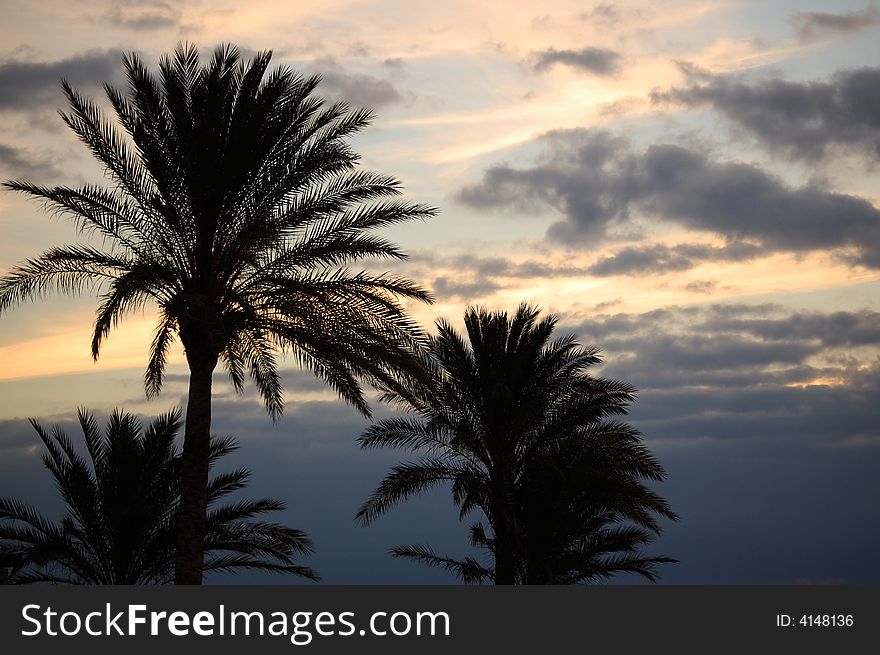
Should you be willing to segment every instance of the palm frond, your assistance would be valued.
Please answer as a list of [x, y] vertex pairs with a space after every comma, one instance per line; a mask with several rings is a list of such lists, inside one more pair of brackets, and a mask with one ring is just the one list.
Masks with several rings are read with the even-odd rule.
[[492, 571], [484, 567], [474, 558], [466, 558], [462, 560], [457, 560], [443, 556], [439, 556], [428, 546], [420, 545], [400, 546], [390, 549], [393, 557], [411, 559], [428, 566], [444, 568], [467, 584], [479, 584], [492, 577]]
[[[32, 422], [46, 450], [43, 460], [65, 503], [67, 513], [57, 524], [19, 500], [0, 498], [0, 546], [23, 557], [23, 564], [10, 581], [17, 584], [165, 584], [173, 580], [177, 535], [177, 511], [180, 500], [180, 457], [174, 441], [181, 424], [181, 411], [174, 410], [153, 420], [145, 431], [133, 415], [114, 410], [103, 433], [92, 415], [80, 409], [79, 418], [89, 460], [80, 455], [70, 438], [58, 428], [50, 432]], [[273, 499], [240, 500], [220, 505], [220, 499], [245, 488], [250, 472], [240, 469], [212, 476], [208, 488], [210, 503], [204, 547], [206, 554], [205, 570], [237, 571], [244, 569], [258, 569], [318, 579], [312, 569], [295, 564], [295, 558], [312, 553], [312, 542], [303, 531], [256, 519], [284, 509], [284, 503]], [[212, 439], [209, 456], [211, 466], [237, 448], [234, 438]]]
[[596, 581], [621, 572], [634, 572], [653, 582], [659, 565], [673, 561], [668, 558], [643, 556], [638, 550], [661, 532], [660, 518], [678, 519], [665, 500], [643, 482], [665, 480], [665, 470], [645, 446], [638, 431], [616, 417], [626, 414], [637, 393], [625, 382], [590, 376], [590, 369], [603, 361], [598, 348], [581, 346], [573, 334], [553, 338], [557, 317], [541, 317], [538, 308], [523, 303], [512, 316], [474, 306], [465, 312], [466, 338], [444, 320], [437, 321], [437, 336], [427, 340], [424, 372], [434, 379], [431, 384], [417, 383], [406, 391], [388, 394], [412, 414], [383, 420], [370, 426], [358, 440], [362, 448], [395, 447], [424, 455], [423, 460], [395, 465], [360, 509], [356, 517], [367, 524], [398, 503], [435, 484], [448, 483], [461, 519], [478, 510], [488, 521], [491, 535], [481, 521], [470, 527], [471, 546], [492, 556], [496, 565], [482, 568], [473, 561], [439, 557], [427, 546], [397, 548], [395, 554], [444, 568], [468, 582], [490, 579], [499, 584], [568, 584]]
[[436, 457], [426, 457], [416, 462], [395, 465], [380, 483], [377, 488], [356, 514], [356, 519], [367, 525], [396, 504], [441, 482], [454, 480], [458, 468], [454, 463], [451, 465]]

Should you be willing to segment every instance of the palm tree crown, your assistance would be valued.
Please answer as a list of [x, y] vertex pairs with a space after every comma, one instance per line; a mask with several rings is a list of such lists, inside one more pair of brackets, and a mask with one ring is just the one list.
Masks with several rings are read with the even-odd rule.
[[[87, 449], [88, 460], [79, 453], [68, 436], [58, 427], [51, 434], [31, 420], [46, 449], [42, 459], [66, 505], [67, 514], [56, 524], [29, 506], [16, 500], [0, 498], [0, 543], [2, 549], [19, 557], [22, 565], [10, 581], [19, 584], [42, 582], [77, 584], [167, 584], [173, 580], [177, 513], [180, 497], [180, 457], [174, 444], [181, 420], [177, 410], [154, 420], [145, 432], [132, 415], [114, 411], [103, 434], [92, 416], [80, 410], [79, 419]], [[303, 532], [276, 524], [252, 520], [255, 516], [284, 509], [283, 503], [268, 498], [220, 505], [222, 498], [245, 487], [250, 473], [242, 469], [216, 475], [209, 483], [207, 529], [204, 542], [206, 571], [267, 570], [318, 579], [313, 570], [294, 564], [294, 556], [311, 553], [311, 541]], [[233, 439], [211, 440], [210, 465], [237, 448]]]
[[468, 343], [445, 321], [438, 321], [438, 334], [428, 344], [435, 387], [415, 389], [398, 400], [416, 415], [389, 419], [373, 424], [359, 440], [363, 448], [387, 446], [409, 449], [422, 454], [417, 461], [395, 465], [357, 515], [368, 524], [397, 503], [438, 483], [451, 483], [452, 495], [462, 517], [479, 508], [491, 529], [478, 522], [471, 527], [471, 542], [492, 555], [489, 566], [474, 558], [459, 560], [439, 556], [428, 546], [396, 547], [392, 553], [449, 569], [467, 582], [493, 581], [498, 584], [564, 584], [597, 580], [620, 571], [632, 571], [654, 580], [656, 565], [673, 559], [640, 555], [637, 548], [661, 530], [654, 515], [675, 519], [666, 502], [642, 483], [642, 479], [660, 481], [666, 474], [632, 427], [612, 417], [624, 414], [635, 397], [634, 389], [625, 383], [589, 376], [586, 370], [601, 361], [597, 349], [581, 347], [572, 335], [550, 340], [557, 319], [551, 316], [538, 321], [539, 310], [522, 305], [513, 317], [470, 307], [465, 314]]
[[159, 61], [158, 78], [133, 53], [123, 59], [129, 87], [126, 92], [104, 85], [118, 125], [64, 81], [63, 88], [71, 109], [61, 117], [106, 169], [111, 186], [46, 187], [19, 180], [4, 185], [44, 201], [48, 209], [75, 220], [82, 229], [102, 237], [102, 248], [87, 244], [53, 248], [21, 264], [0, 280], [0, 312], [50, 291], [75, 292], [97, 285], [101, 295], [91, 343], [92, 356], [97, 359], [104, 339], [123, 316], [153, 302], [159, 311], [145, 378], [147, 396], [158, 394], [170, 346], [179, 337], [191, 372], [185, 429], [180, 582], [197, 583], [205, 500], [213, 370], [221, 360], [237, 390], [250, 374], [273, 418], [281, 414], [283, 401], [276, 352], [288, 352], [367, 416], [370, 412], [361, 382], [403, 394], [417, 368], [412, 354], [423, 332], [405, 312], [402, 300], [431, 301], [430, 294], [407, 279], [345, 268], [358, 258], [405, 258], [399, 248], [375, 232], [384, 226], [434, 215], [434, 208], [399, 200], [400, 184], [394, 178], [357, 169], [358, 158], [345, 141], [371, 121], [370, 110], [350, 110], [343, 102], [327, 106], [314, 93], [319, 77], [303, 77], [284, 66], [269, 72], [270, 52], [262, 52], [246, 63], [233, 46], [217, 47], [210, 62], [202, 66], [195, 46], [181, 46]]

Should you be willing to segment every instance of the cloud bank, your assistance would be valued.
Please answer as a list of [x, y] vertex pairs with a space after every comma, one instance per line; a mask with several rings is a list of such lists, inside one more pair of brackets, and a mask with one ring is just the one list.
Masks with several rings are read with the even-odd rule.
[[868, 67], [840, 71], [823, 81], [793, 82], [780, 79], [751, 80], [735, 75], [717, 75], [682, 66], [689, 78], [687, 86], [651, 92], [651, 100], [656, 105], [677, 105], [687, 107], [708, 107], [718, 112], [772, 151], [796, 159], [815, 161], [827, 155], [835, 147], [859, 154], [874, 162], [880, 158], [880, 68]]
[[93, 50], [52, 62], [41, 62], [10, 60], [0, 63], [0, 111], [31, 111], [54, 110], [64, 104], [60, 83], [62, 78], [66, 79], [75, 87], [94, 92], [105, 82], [115, 82], [121, 80], [123, 51], [116, 49], [101, 50]]
[[[503, 163], [488, 168], [479, 182], [458, 191], [457, 200], [477, 209], [513, 209], [523, 212], [553, 210], [564, 218], [550, 227], [546, 236], [557, 243], [594, 245], [608, 237], [610, 229], [633, 228], [635, 218], [643, 218], [725, 238], [729, 248], [717, 254], [737, 259], [775, 252], [839, 251], [852, 264], [880, 269], [880, 210], [864, 198], [811, 185], [794, 188], [758, 165], [737, 161], [720, 161], [699, 150], [673, 144], [656, 144], [639, 151], [626, 140], [601, 130], [578, 129], [550, 133], [541, 138], [545, 150], [535, 166], [516, 168]], [[686, 269], [687, 248], [682, 252], [636, 251], [622, 254], [633, 264], [634, 255], [642, 255], [643, 262], [634, 262], [636, 271], [638, 266]], [[616, 269], [614, 261], [598, 264], [599, 274]], [[660, 255], [671, 255], [664, 263]]]

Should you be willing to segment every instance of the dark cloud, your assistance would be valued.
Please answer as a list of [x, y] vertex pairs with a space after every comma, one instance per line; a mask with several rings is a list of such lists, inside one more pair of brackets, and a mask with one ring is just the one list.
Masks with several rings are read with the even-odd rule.
[[[666, 468], [669, 479], [657, 487], [682, 519], [669, 525], [651, 550], [676, 557], [681, 563], [664, 568], [660, 582], [679, 584], [789, 584], [801, 579], [839, 579], [855, 584], [880, 583], [875, 562], [880, 543], [880, 527], [874, 519], [880, 486], [880, 447], [876, 403], [880, 388], [880, 361], [871, 360], [880, 344], [880, 314], [871, 310], [844, 312], [794, 311], [778, 305], [719, 305], [662, 308], [648, 312], [606, 314], [581, 321], [575, 330], [582, 341], [604, 347], [607, 363], [601, 374], [635, 383], [640, 394], [628, 417]], [[391, 465], [409, 457], [396, 451], [360, 451], [354, 441], [368, 423], [340, 401], [290, 401], [282, 420], [273, 425], [251, 389], [242, 397], [222, 397], [214, 402], [214, 433], [236, 435], [242, 447], [222, 464], [251, 469], [254, 478], [241, 497], [272, 497], [284, 500], [289, 508], [274, 519], [310, 533], [317, 551], [308, 561], [330, 584], [434, 584], [454, 581], [443, 572], [388, 557], [391, 545], [425, 542], [453, 556], [468, 556], [466, 526], [459, 523], [448, 489], [439, 489], [399, 506], [368, 529], [355, 525], [353, 515]], [[0, 495], [22, 498], [54, 517], [61, 508], [57, 495], [39, 461], [39, 440], [25, 421], [0, 421]], [[276, 575], [213, 576], [211, 583], [251, 584], [296, 582]], [[291, 386], [310, 385], [303, 374], [289, 374]], [[486, 268], [504, 270], [503, 262], [487, 258]], [[377, 419], [391, 415], [389, 408], [376, 405]], [[62, 423], [73, 436], [78, 433], [69, 416]], [[637, 582], [624, 576], [615, 582]]]
[[602, 276], [609, 276], [621, 274], [634, 275], [640, 275], [646, 273], [662, 273], [683, 271], [692, 268], [695, 264], [692, 259], [678, 252], [676, 247], [670, 247], [660, 244], [643, 247], [632, 247], [621, 249], [612, 255], [603, 257], [590, 267], [590, 271], [593, 275]]
[[642, 391], [639, 402], [633, 410], [632, 419], [645, 433], [658, 440], [697, 443], [702, 440], [723, 441], [761, 441], [801, 448], [826, 450], [840, 448], [880, 449], [880, 434], [876, 428], [877, 414], [874, 399], [880, 387], [862, 390], [850, 386], [812, 385], [783, 385], [743, 386], [730, 384], [724, 387], [667, 387], [660, 390]]
[[[609, 373], [631, 381], [643, 389], [680, 389], [692, 387], [782, 387], [789, 384], [807, 384], [815, 380], [832, 379], [846, 381], [854, 388], [865, 386], [865, 372], [875, 367], [880, 374], [880, 365], [855, 357], [859, 352], [874, 350], [880, 345], [880, 313], [871, 310], [831, 312], [791, 311], [777, 305], [744, 305], [733, 304], [702, 307], [671, 307], [638, 314], [621, 313], [602, 316], [580, 323], [575, 331], [584, 339], [608, 351]], [[870, 387], [880, 385], [880, 376], [866, 384]], [[810, 363], [817, 357], [825, 363]]]
[[559, 50], [552, 48], [537, 52], [532, 54], [532, 65], [535, 71], [544, 71], [557, 64], [561, 64], [600, 76], [610, 76], [619, 72], [622, 58], [620, 54], [610, 49], [594, 47], [586, 47], [580, 50]]
[[701, 244], [681, 244], [674, 246], [659, 244], [647, 246], [623, 248], [611, 255], [600, 258], [596, 263], [589, 267], [588, 273], [598, 276], [657, 274], [689, 270], [702, 262], [716, 262], [745, 261], [761, 255], [761, 248], [753, 244], [742, 242], [735, 242], [722, 247], [717, 247]]
[[10, 457], [14, 457], [16, 453], [24, 452], [31, 450], [40, 443], [39, 439], [33, 428], [26, 419], [7, 419], [5, 420], [0, 420], [0, 452], [2, 455], [1, 459], [6, 459]]
[[91, 51], [53, 62], [41, 62], [10, 60], [0, 63], [0, 110], [18, 110], [25, 111], [54, 110], [62, 106], [64, 102], [60, 85], [60, 79], [65, 78], [75, 87], [93, 90], [99, 89], [102, 83], [118, 81], [122, 73], [122, 51], [113, 49]]
[[791, 19], [798, 31], [798, 36], [801, 40], [808, 41], [827, 36], [834, 36], [851, 34], [876, 25], [880, 22], [880, 13], [876, 4], [870, 3], [862, 10], [840, 14], [824, 12], [796, 12]]
[[54, 161], [40, 157], [36, 157], [17, 146], [0, 143], [0, 175], [9, 178], [25, 178], [36, 182], [49, 180], [60, 175], [60, 170]]
[[360, 107], [377, 108], [405, 101], [407, 96], [397, 89], [391, 81], [363, 73], [352, 73], [345, 71], [335, 59], [327, 58], [315, 62], [314, 67], [322, 76], [322, 81], [318, 88], [317, 92], [334, 100], [343, 100], [351, 105]]
[[[663, 577], [671, 583], [726, 584], [792, 583], [797, 578], [842, 578], [850, 581], [874, 579], [863, 567], [869, 552], [880, 543], [880, 530], [872, 529], [863, 538], [861, 531], [873, 515], [880, 483], [872, 471], [880, 464], [880, 431], [875, 400], [880, 392], [880, 359], [871, 360], [880, 344], [880, 314], [869, 310], [846, 312], [793, 311], [777, 305], [713, 305], [701, 307], [673, 307], [641, 313], [604, 315], [583, 322], [575, 329], [583, 342], [605, 347], [607, 363], [601, 374], [631, 382], [640, 392], [628, 419], [642, 432], [668, 471], [661, 491], [681, 516], [680, 523], [670, 525], [656, 546], [682, 560]], [[828, 556], [845, 542], [863, 563], [854, 567]], [[832, 493], [845, 509], [826, 503]], [[861, 548], [864, 538], [873, 546]]]
[[[656, 334], [643, 339], [614, 337], [605, 340], [605, 347], [616, 352], [625, 347], [633, 348], [634, 353], [632, 364], [636, 364], [642, 371], [657, 370], [682, 373], [692, 371], [717, 371], [775, 365], [799, 365], [811, 356], [816, 355], [823, 350], [820, 343], [797, 340], [788, 340], [781, 342], [757, 341], [747, 337], [732, 335], [704, 335], [691, 333], [684, 337], [674, 334]], [[620, 361], [619, 366], [625, 366], [629, 359]]]
[[801, 310], [792, 311], [779, 304], [768, 303], [764, 304], [717, 304], [706, 306], [661, 308], [638, 314], [621, 313], [599, 317], [593, 321], [582, 324], [582, 328], [600, 337], [618, 333], [651, 335], [662, 325], [665, 331], [689, 330], [713, 335], [734, 334], [760, 340], [776, 341], [785, 340], [818, 341], [822, 348], [880, 345], [880, 313], [872, 310], [825, 312]]
[[502, 284], [486, 279], [477, 280], [472, 278], [467, 280], [453, 279], [444, 275], [434, 277], [429, 286], [436, 297], [447, 300], [456, 299], [471, 302], [479, 298], [489, 295], [502, 288]]
[[655, 91], [650, 95], [654, 104], [674, 104], [692, 107], [710, 106], [774, 151], [793, 158], [813, 160], [823, 157], [831, 147], [837, 146], [865, 155], [875, 161], [880, 155], [880, 68], [863, 68], [838, 72], [826, 81], [792, 82], [780, 79], [752, 80], [733, 75], [716, 75], [685, 66], [684, 70], [690, 80], [687, 86], [663, 91]]
[[876, 346], [880, 345], [880, 313], [869, 310], [854, 312], [841, 311], [829, 313], [807, 312], [797, 312], [782, 317], [749, 315], [748, 311], [734, 309], [737, 315], [733, 315], [729, 308], [720, 307], [709, 313], [704, 325], [712, 333], [740, 333], [772, 342], [798, 340], [804, 341], [817, 340], [824, 348], [841, 347]]
[[813, 185], [793, 188], [758, 166], [741, 162], [719, 162], [696, 150], [669, 144], [652, 145], [640, 153], [622, 140], [600, 130], [569, 130], [544, 135], [545, 153], [535, 166], [517, 169], [505, 164], [489, 167], [478, 184], [460, 190], [457, 199], [476, 208], [511, 208], [523, 211], [550, 207], [566, 217], [549, 228], [548, 238], [565, 244], [584, 243], [594, 246], [613, 228], [632, 227], [634, 215], [723, 236], [731, 244], [748, 242], [766, 251], [804, 252], [847, 248], [850, 263], [880, 268], [880, 211], [862, 197], [830, 191]]

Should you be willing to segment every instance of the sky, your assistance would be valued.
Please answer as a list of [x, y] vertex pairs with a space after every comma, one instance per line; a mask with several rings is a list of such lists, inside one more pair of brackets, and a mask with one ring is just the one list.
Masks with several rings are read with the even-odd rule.
[[[5, 0], [0, 40], [0, 178], [70, 185], [102, 181], [102, 171], [60, 119], [62, 77], [97, 100], [103, 83], [122, 84], [122, 53], [134, 51], [152, 65], [183, 40], [209, 51], [219, 42], [235, 43], [246, 56], [270, 48], [275, 63], [324, 76], [318, 94], [375, 110], [375, 122], [352, 141], [366, 168], [399, 177], [408, 200], [437, 206], [438, 216], [388, 232], [410, 257], [390, 267], [434, 291], [436, 304], [411, 310], [427, 329], [441, 316], [459, 325], [468, 304], [512, 311], [525, 300], [559, 316], [559, 329], [604, 350], [603, 375], [628, 381], [640, 392], [629, 418], [667, 470], [668, 479], [657, 487], [680, 516], [646, 551], [681, 560], [662, 569], [660, 582], [670, 584], [880, 584], [878, 501], [880, 497], [880, 349], [880, 2], [850, 1], [505, 2], [305, 1], [301, 2]], [[242, 442], [232, 464], [253, 470], [249, 495], [281, 497], [289, 506], [279, 519], [312, 535], [317, 553], [306, 560], [329, 583], [452, 583], [448, 574], [387, 556], [393, 544], [427, 543], [452, 556], [468, 555], [467, 523], [460, 524], [446, 489], [403, 504], [367, 529], [354, 524], [354, 514], [390, 466], [407, 453], [360, 451], [354, 442], [369, 424], [291, 362], [283, 362], [286, 402], [284, 417], [273, 425], [252, 388], [237, 396], [219, 369], [215, 376], [214, 431]], [[97, 364], [89, 352], [95, 297], [72, 297], [52, 296], [0, 316], [0, 496], [17, 496], [51, 512], [59, 511], [28, 417], [70, 428], [79, 406], [104, 416], [117, 406], [149, 419], [183, 403], [187, 372], [178, 348], [162, 395], [148, 403], [142, 384], [154, 315], [134, 314], [112, 334]], [[9, 191], [0, 194], [0, 273], [54, 245], [82, 240], [72, 225]], [[284, 580], [239, 576], [222, 582]], [[376, 405], [376, 417], [390, 416], [391, 409]]]

